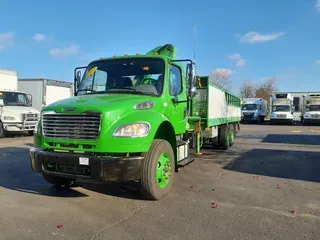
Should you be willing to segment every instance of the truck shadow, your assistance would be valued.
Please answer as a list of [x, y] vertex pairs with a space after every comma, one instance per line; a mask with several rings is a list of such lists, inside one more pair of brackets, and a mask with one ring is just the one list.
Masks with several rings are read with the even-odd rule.
[[143, 199], [140, 193], [136, 188], [135, 183], [129, 183], [125, 185], [113, 184], [103, 184], [99, 183], [95, 184], [87, 182], [76, 181], [75, 188], [56, 188], [44, 180], [41, 174], [35, 172], [31, 169], [28, 152], [29, 148], [11, 147], [0, 148], [0, 185], [1, 187], [15, 191], [38, 195], [57, 197], [75, 198], [78, 197], [89, 197], [90, 193], [85, 190], [97, 192], [108, 195], [124, 198], [141, 200]]
[[281, 150], [269, 149], [253, 149], [242, 154], [224, 166], [226, 170], [244, 173], [258, 175], [281, 178], [315, 182], [320, 182], [320, 152], [302, 151]]
[[320, 145], [320, 135], [302, 134], [268, 134], [262, 141], [263, 143], [288, 144], [295, 144], [314, 145]]

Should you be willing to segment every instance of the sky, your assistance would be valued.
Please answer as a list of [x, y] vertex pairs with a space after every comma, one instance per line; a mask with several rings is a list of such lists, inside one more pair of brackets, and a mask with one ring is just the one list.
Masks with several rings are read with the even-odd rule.
[[73, 72], [76, 67], [85, 66], [91, 61], [101, 57], [129, 54], [144, 53], [155, 47], [169, 43], [173, 44], [177, 49], [178, 58], [194, 58], [194, 24], [196, 28], [196, 53], [197, 75], [208, 75], [215, 69], [227, 72], [232, 80], [232, 91], [237, 93], [242, 83], [247, 80], [257, 83], [271, 77], [276, 77], [278, 91], [320, 91], [320, 0], [227, 0], [223, 1], [213, 0], [180, 0], [172, 1], [164, 0], [155, 2], [144, 0], [131, 1], [127, 0], [114, 1], [92, 0], [48, 1], [32, 0], [28, 1], [8, 0], [0, 0], [0, 68], [17, 70], [20, 78], [44, 78], [68, 81], [73, 81]]

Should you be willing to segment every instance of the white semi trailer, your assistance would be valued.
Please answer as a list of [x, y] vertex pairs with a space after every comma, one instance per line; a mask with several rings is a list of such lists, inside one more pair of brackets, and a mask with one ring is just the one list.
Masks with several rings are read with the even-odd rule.
[[18, 79], [18, 89], [27, 93], [32, 94], [33, 98], [33, 105], [36, 109], [40, 111], [46, 106], [54, 102], [64, 99], [69, 98], [73, 96], [73, 83], [64, 81], [52, 80], [40, 78], [36, 79]]
[[267, 114], [267, 102], [265, 99], [261, 98], [244, 98], [242, 99], [241, 110], [241, 121], [244, 122], [259, 122], [257, 123], [263, 122]]
[[275, 93], [270, 96], [270, 123], [286, 123], [293, 124], [294, 119], [293, 118], [294, 111], [293, 100], [293, 95], [289, 93]]
[[301, 116], [302, 122], [305, 126], [306, 125], [313, 123], [320, 123], [320, 94], [309, 94], [303, 96], [303, 100], [302, 117]]
[[0, 138], [5, 137], [6, 133], [13, 132], [22, 132], [27, 131], [31, 136], [38, 121], [40, 116], [40, 112], [32, 107], [32, 95], [29, 95], [22, 91], [17, 91], [18, 85], [18, 75], [17, 71], [12, 70], [0, 69]]

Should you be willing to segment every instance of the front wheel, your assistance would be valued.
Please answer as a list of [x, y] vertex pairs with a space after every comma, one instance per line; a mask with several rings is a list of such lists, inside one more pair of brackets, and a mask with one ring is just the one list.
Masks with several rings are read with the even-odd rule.
[[5, 137], [5, 133], [2, 123], [0, 123], [0, 138], [4, 138]]
[[147, 199], [153, 200], [157, 200], [163, 197], [169, 192], [171, 187], [173, 183], [175, 171], [175, 162], [174, 153], [172, 148], [169, 142], [165, 140], [156, 139], [153, 142], [148, 152], [144, 154], [144, 161], [141, 172], [140, 184], [141, 192]]

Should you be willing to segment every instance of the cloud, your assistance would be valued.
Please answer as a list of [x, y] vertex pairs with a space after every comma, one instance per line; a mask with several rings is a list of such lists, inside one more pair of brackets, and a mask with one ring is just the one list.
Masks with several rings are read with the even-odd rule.
[[315, 65], [316, 64], [320, 65], [320, 60], [316, 60], [318, 61], [315, 61]]
[[235, 61], [237, 67], [242, 67], [246, 64], [246, 60], [242, 58], [240, 54], [239, 53], [235, 53], [233, 54], [228, 56], [229, 59], [233, 61]]
[[13, 45], [14, 41], [14, 39], [13, 32], [10, 32], [6, 33], [0, 33], [0, 51], [4, 50], [4, 49], [9, 47]]
[[247, 32], [247, 33], [241, 36], [237, 35], [235, 35], [240, 37], [240, 41], [241, 43], [250, 44], [273, 41], [277, 39], [285, 34], [285, 32], [271, 33], [266, 34], [262, 34], [258, 32], [250, 31], [252, 32]]
[[216, 75], [225, 77], [229, 77], [233, 74], [233, 70], [224, 68], [215, 68], [215, 69], [211, 71], [212, 76], [213, 75]]
[[72, 45], [72, 46], [65, 48], [55, 48], [50, 50], [49, 52], [52, 57], [57, 58], [64, 58], [70, 55], [74, 55], [79, 53], [79, 49], [80, 49], [79, 45]]
[[33, 35], [33, 40], [38, 41], [36, 42], [41, 42], [45, 40], [46, 40], [47, 36], [43, 34], [39, 33]]
[[319, 14], [320, 12], [320, 0], [316, 0], [315, 7], [316, 10]]

